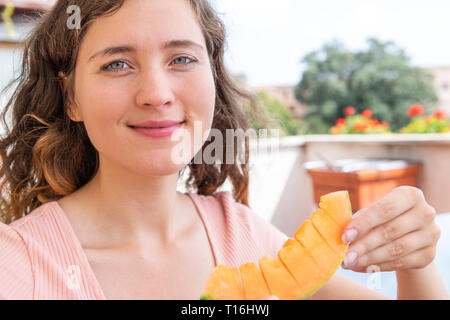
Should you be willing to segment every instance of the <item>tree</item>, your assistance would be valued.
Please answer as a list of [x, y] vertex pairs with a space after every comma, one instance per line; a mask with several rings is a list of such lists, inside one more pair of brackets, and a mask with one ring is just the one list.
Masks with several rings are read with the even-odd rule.
[[260, 114], [259, 115], [262, 120], [256, 119], [249, 111], [248, 105], [246, 106], [246, 110], [249, 121], [250, 127], [256, 130], [263, 129], [280, 129], [280, 136], [284, 136], [297, 135], [300, 124], [293, 116], [291, 112], [283, 102], [271, 96], [266, 91], [258, 91], [257, 95]]
[[309, 53], [303, 60], [307, 67], [302, 76], [301, 80], [295, 90], [296, 98], [301, 101], [311, 106], [304, 117], [304, 121], [310, 129], [310, 133], [327, 133], [325, 128], [332, 126], [338, 118], [344, 117], [344, 109], [348, 106], [354, 106], [357, 112], [367, 109], [372, 110], [374, 118], [390, 122], [392, 130], [397, 130], [408, 123], [407, 109], [413, 104], [422, 104], [429, 111], [436, 107], [437, 97], [432, 84], [432, 77], [422, 69], [411, 65], [405, 52], [392, 42], [384, 42], [371, 38], [368, 42], [368, 49], [364, 51], [352, 52], [346, 49], [340, 42], [336, 41], [324, 45], [320, 50]]

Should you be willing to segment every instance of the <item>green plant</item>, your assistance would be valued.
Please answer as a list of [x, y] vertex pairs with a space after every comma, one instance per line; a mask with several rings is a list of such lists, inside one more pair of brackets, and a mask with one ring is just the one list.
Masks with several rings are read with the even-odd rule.
[[450, 121], [442, 110], [438, 109], [434, 111], [432, 115], [424, 116], [424, 108], [420, 105], [412, 105], [408, 110], [408, 115], [411, 119], [410, 123], [406, 126], [400, 129], [398, 133], [443, 133], [450, 132]]
[[[310, 106], [310, 110], [304, 119], [307, 123], [314, 118], [314, 122], [318, 124], [317, 117], [329, 128], [334, 125], [336, 119], [344, 117], [344, 108], [351, 105], [355, 106], [358, 113], [369, 107], [377, 120], [389, 122], [392, 130], [397, 130], [407, 124], [409, 120], [405, 112], [412, 103], [420, 103], [431, 106], [437, 102], [437, 98], [432, 82], [432, 77], [422, 69], [411, 65], [409, 60], [404, 51], [391, 42], [384, 42], [374, 39], [368, 39], [368, 49], [359, 51], [350, 51], [338, 42], [327, 43], [320, 49], [305, 56], [304, 61], [306, 67], [301, 80], [294, 91], [298, 100]], [[310, 133], [318, 133], [315, 129], [322, 130], [321, 127], [312, 126]]]
[[280, 129], [281, 133], [280, 136], [284, 136], [297, 135], [300, 127], [300, 122], [294, 118], [290, 111], [283, 102], [271, 96], [266, 91], [258, 91], [257, 94], [259, 101], [261, 117], [267, 120], [265, 124], [257, 120], [249, 111], [248, 107], [245, 108], [246, 110], [250, 125], [254, 130], [265, 129]]

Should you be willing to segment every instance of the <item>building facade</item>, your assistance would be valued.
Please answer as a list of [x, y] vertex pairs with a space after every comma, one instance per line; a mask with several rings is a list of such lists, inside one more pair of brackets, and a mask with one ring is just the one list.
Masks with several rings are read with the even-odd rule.
[[435, 90], [439, 100], [437, 107], [441, 109], [450, 117], [450, 66], [446, 67], [426, 68], [425, 70], [429, 72], [434, 78], [433, 82]]

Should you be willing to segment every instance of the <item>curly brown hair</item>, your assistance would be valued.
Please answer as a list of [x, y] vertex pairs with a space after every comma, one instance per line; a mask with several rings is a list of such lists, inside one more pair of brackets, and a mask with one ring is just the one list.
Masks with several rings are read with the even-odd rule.
[[[4, 89], [19, 82], [1, 115], [2, 121], [6, 129], [6, 135], [0, 139], [0, 219], [7, 224], [26, 215], [44, 203], [56, 200], [72, 193], [88, 182], [98, 170], [99, 160], [98, 153], [90, 141], [83, 123], [72, 121], [68, 115], [66, 107], [73, 99], [74, 70], [80, 45], [90, 25], [96, 18], [115, 13], [123, 4], [125, 0], [59, 0], [51, 10], [40, 14], [36, 25], [24, 44], [21, 74]], [[248, 122], [244, 106], [251, 106], [250, 111], [258, 119], [258, 105], [256, 96], [238, 85], [227, 71], [224, 64], [225, 40], [225, 26], [211, 5], [205, 0], [188, 0], [195, 14], [205, 39], [216, 87], [215, 112], [212, 127], [221, 131], [226, 137], [226, 129], [248, 129]], [[185, 183], [187, 189], [203, 195], [212, 195], [229, 177], [233, 188], [233, 196], [236, 201], [248, 205], [249, 168], [249, 142], [246, 136], [244, 140], [245, 161], [235, 161], [231, 164], [194, 164], [193, 160], [184, 169], [179, 172], [179, 176], [189, 167], [189, 175]], [[81, 28], [67, 31], [67, 8], [71, 5], [77, 5], [82, 13]], [[68, 77], [68, 85], [64, 88], [58, 75], [60, 71]], [[209, 138], [202, 147], [201, 153], [210, 143]], [[234, 161], [238, 155], [238, 145], [234, 151]], [[8, 117], [11, 124], [11, 129], [8, 125]]]

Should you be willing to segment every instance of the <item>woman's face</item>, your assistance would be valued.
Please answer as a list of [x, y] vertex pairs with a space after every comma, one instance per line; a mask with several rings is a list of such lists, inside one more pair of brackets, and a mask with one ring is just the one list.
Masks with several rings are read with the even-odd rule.
[[[174, 159], [173, 149], [175, 145], [179, 151], [180, 141], [173, 138], [182, 132], [190, 134], [190, 138], [185, 138], [183, 150], [189, 152], [190, 161], [203, 144], [213, 121], [215, 98], [215, 86], [204, 38], [188, 0], [134, 0], [128, 1], [113, 15], [97, 19], [90, 27], [81, 45], [77, 60], [75, 75], [75, 105], [71, 114], [72, 120], [83, 121], [91, 141], [100, 154], [100, 161], [107, 160], [128, 170], [144, 175], [155, 175], [160, 176], [176, 173], [187, 164]], [[169, 135], [158, 137], [154, 136], [165, 132], [153, 129], [157, 124], [147, 124], [143, 122], [172, 120], [183, 123], [180, 129]], [[194, 134], [194, 122], [201, 130], [201, 134]]]

